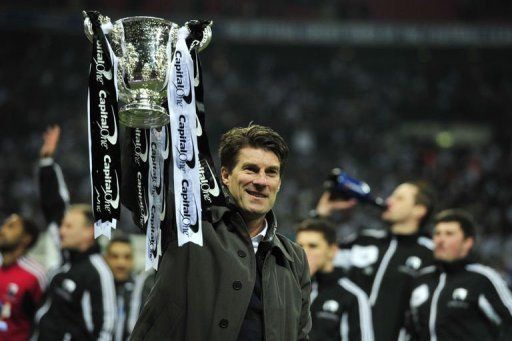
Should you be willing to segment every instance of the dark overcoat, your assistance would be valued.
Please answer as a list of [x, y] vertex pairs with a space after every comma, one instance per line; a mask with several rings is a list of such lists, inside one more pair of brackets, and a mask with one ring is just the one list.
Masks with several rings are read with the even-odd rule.
[[[240, 214], [234, 209], [223, 207], [211, 207], [212, 223], [203, 220], [203, 247], [190, 243], [178, 248], [176, 233], [172, 234], [160, 265], [155, 284], [137, 322], [132, 335], [131, 340], [228, 341], [237, 339], [255, 284], [257, 267], [255, 254], [247, 228]], [[266, 236], [260, 244], [266, 251], [262, 267], [262, 296], [264, 312], [264, 333], [265, 341], [286, 341], [307, 340], [311, 324], [311, 318], [309, 308], [311, 286], [307, 261], [303, 248], [276, 232], [276, 221], [272, 212], [267, 213], [268, 230]]]

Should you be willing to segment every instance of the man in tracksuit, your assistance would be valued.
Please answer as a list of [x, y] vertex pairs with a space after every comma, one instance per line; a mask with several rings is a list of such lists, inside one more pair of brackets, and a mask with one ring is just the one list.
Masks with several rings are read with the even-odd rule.
[[115, 325], [114, 341], [128, 340], [130, 332], [128, 326], [128, 322], [132, 307], [132, 297], [135, 285], [135, 279], [133, 275], [134, 265], [134, 249], [128, 236], [118, 235], [112, 238], [106, 248], [104, 257], [113, 274], [115, 283], [116, 293], [117, 319]]
[[437, 215], [435, 221], [434, 239], [435, 247], [434, 254], [436, 265], [423, 269], [414, 283], [410, 303], [410, 310], [407, 320], [408, 330], [413, 340], [512, 340], [512, 294], [503, 279], [492, 269], [474, 261], [470, 253], [474, 243], [475, 231], [473, 220], [467, 212], [460, 210], [446, 210]]
[[[433, 264], [432, 247], [432, 240], [420, 233], [433, 209], [434, 196], [431, 189], [423, 182], [407, 182], [398, 186], [386, 200], [387, 208], [382, 215], [382, 219], [390, 225], [389, 230], [363, 230], [356, 236], [341, 244], [342, 263], [349, 267], [349, 278], [367, 293], [372, 309], [374, 339], [386, 341], [396, 340], [405, 332], [402, 328], [409, 299], [410, 287], [414, 276], [419, 269]], [[320, 216], [329, 216], [333, 210], [337, 210], [349, 208], [355, 204], [355, 200], [330, 200], [329, 195], [326, 191], [320, 200], [316, 210]]]
[[[91, 248], [85, 252], [77, 251], [74, 240], [69, 247], [62, 247], [61, 243], [66, 237], [66, 231], [61, 231], [65, 225], [61, 225], [62, 219], [67, 216], [66, 209], [69, 205], [69, 193], [60, 166], [53, 160], [60, 140], [60, 126], [52, 126], [47, 129], [43, 135], [43, 144], [41, 148], [38, 175], [42, 211], [48, 223], [48, 231], [56, 247], [60, 249], [62, 257], [57, 261], [49, 262], [56, 266], [61, 265], [60, 270], [65, 269], [70, 265], [85, 262], [89, 258], [98, 260], [97, 265], [103, 270], [104, 262], [95, 241]], [[127, 318], [130, 313], [130, 305], [134, 281], [132, 277], [133, 265], [133, 249], [128, 238], [114, 237], [110, 242], [105, 253], [106, 263], [110, 268], [107, 278], [114, 276], [116, 295], [114, 299], [118, 319], [114, 323], [115, 340], [124, 340], [128, 338], [129, 334], [127, 327]], [[77, 205], [81, 209], [86, 221], [93, 222], [89, 212], [90, 208], [82, 205]], [[87, 229], [83, 238], [87, 239], [91, 229]], [[78, 216], [77, 221], [81, 221], [82, 217]], [[68, 223], [76, 223], [75, 220]], [[107, 281], [109, 288], [111, 283]], [[97, 284], [101, 283], [98, 278]]]
[[328, 221], [319, 219], [307, 219], [300, 224], [296, 234], [296, 241], [305, 249], [312, 277], [311, 306], [312, 324], [310, 335], [310, 341], [351, 340], [373, 341], [373, 336], [370, 305], [366, 293], [345, 276], [343, 269], [334, 267], [333, 259], [337, 249], [335, 230]]
[[100, 253], [100, 249], [94, 238], [94, 234], [92, 210], [89, 205], [83, 204], [79, 205], [72, 205], [65, 213], [60, 229], [61, 247], [69, 252], [65, 262], [58, 270], [51, 281], [45, 302], [36, 314], [36, 327], [34, 339], [41, 340], [111, 340], [116, 316], [115, 305], [115, 290], [113, 277], [111, 272]]

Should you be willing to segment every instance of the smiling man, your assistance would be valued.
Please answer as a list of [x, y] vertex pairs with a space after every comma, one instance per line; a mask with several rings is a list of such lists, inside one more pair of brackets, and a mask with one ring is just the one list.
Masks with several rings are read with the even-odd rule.
[[306, 340], [311, 326], [311, 319], [309, 311], [310, 281], [307, 260], [302, 248], [276, 232], [277, 223], [272, 210], [281, 185], [283, 169], [288, 153], [288, 148], [281, 136], [271, 129], [263, 126], [254, 125], [244, 128], [235, 128], [222, 135], [219, 150], [221, 165], [221, 179], [229, 202], [227, 207], [211, 207], [211, 222], [203, 221], [203, 247], [190, 243], [178, 248], [175, 226], [167, 229], [171, 235], [156, 278], [156, 282], [132, 334], [132, 340], [153, 340], [157, 339], [193, 341], [209, 340], [216, 341], [244, 340], [287, 341]]
[[410, 302], [410, 312], [408, 320], [408, 328], [413, 340], [512, 340], [512, 295], [506, 284], [494, 270], [475, 261], [471, 253], [475, 237], [475, 227], [472, 217], [465, 211], [453, 209], [440, 212], [435, 219], [434, 241], [435, 245], [434, 254], [436, 265], [423, 269], [414, 284]]

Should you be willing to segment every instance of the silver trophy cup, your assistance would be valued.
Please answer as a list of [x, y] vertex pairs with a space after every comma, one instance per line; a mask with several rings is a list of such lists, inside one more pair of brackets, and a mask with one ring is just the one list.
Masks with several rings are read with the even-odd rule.
[[[169, 63], [173, 56], [179, 27], [177, 24], [161, 18], [137, 16], [120, 19], [114, 22], [110, 31], [106, 35], [114, 53], [119, 61], [116, 77], [120, 103], [119, 110], [119, 119], [121, 124], [134, 128], [147, 128], [160, 127], [169, 123], [169, 114], [163, 104], [167, 98], [167, 88], [168, 82], [167, 78]], [[208, 26], [203, 33], [203, 38], [199, 46], [199, 51], [207, 46], [211, 38], [211, 30]], [[84, 22], [85, 33], [91, 42], [93, 34], [90, 21], [87, 17]], [[104, 16], [100, 16], [101, 25], [110, 25], [110, 19]]]

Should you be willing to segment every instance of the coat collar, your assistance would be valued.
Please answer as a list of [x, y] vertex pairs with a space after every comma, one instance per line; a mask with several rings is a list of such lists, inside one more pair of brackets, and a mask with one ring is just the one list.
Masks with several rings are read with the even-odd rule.
[[[268, 223], [268, 229], [266, 235], [261, 243], [265, 245], [273, 250], [279, 251], [285, 258], [291, 262], [295, 261], [292, 256], [291, 256], [285, 246], [284, 246], [276, 232], [277, 228], [277, 220], [273, 211], [271, 210], [266, 214], [266, 219]], [[211, 213], [212, 223], [215, 224], [223, 219], [224, 215], [228, 214], [239, 213], [238, 208], [232, 204], [228, 204], [228, 206], [215, 206], [211, 207]]]
[[285, 257], [288, 261], [293, 262], [294, 262], [294, 259], [293, 258], [289, 253], [283, 244], [280, 239], [277, 235], [274, 235], [273, 242], [273, 249], [280, 251]]

